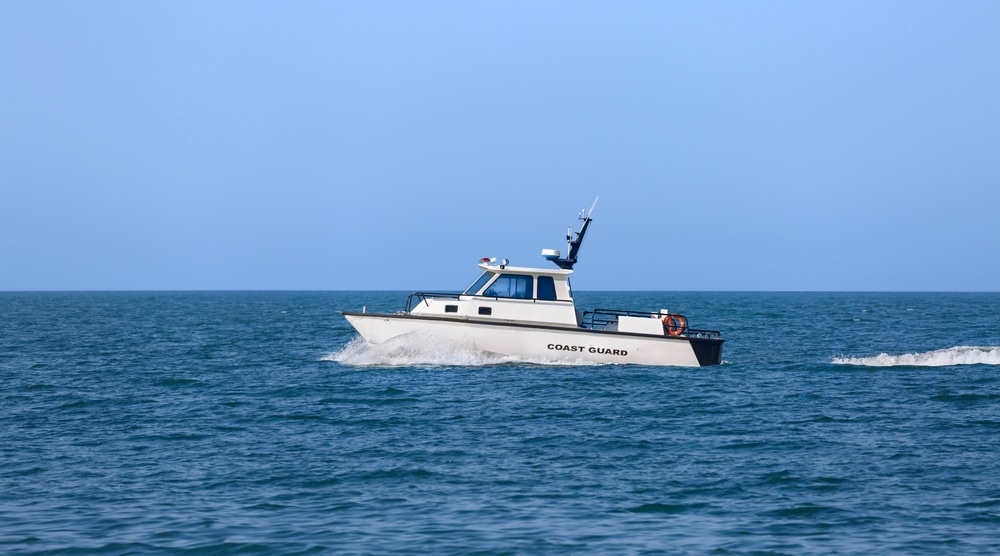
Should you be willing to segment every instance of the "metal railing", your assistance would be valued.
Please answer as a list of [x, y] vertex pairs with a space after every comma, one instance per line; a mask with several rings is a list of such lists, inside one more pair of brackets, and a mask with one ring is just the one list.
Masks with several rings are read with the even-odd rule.
[[[596, 309], [584, 313], [581, 324], [582, 328], [598, 330], [617, 329], [618, 318], [622, 316], [644, 318], [660, 318], [666, 316], [656, 312], [609, 309]], [[713, 330], [694, 329], [688, 327], [679, 335], [683, 337], [697, 338], [721, 339], [721, 332]]]
[[461, 293], [451, 292], [414, 292], [407, 297], [405, 312], [409, 314], [414, 306], [429, 299], [437, 298], [452, 299], [459, 299]]

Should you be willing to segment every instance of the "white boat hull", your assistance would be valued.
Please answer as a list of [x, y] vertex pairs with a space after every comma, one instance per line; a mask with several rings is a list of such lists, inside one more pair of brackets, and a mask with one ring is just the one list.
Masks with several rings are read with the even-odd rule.
[[522, 357], [530, 361], [572, 362], [681, 366], [695, 367], [720, 363], [722, 340], [647, 335], [570, 327], [477, 320], [394, 314], [358, 313], [345, 312], [344, 316], [366, 341], [372, 344], [380, 344], [397, 337], [410, 334], [448, 339], [472, 346], [483, 351], [502, 355]]

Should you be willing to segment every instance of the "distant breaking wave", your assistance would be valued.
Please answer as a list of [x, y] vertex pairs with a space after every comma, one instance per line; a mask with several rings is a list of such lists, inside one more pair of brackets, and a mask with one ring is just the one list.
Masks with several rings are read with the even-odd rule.
[[877, 367], [914, 366], [936, 367], [941, 366], [982, 364], [991, 365], [1000, 365], [1000, 346], [975, 347], [971, 346], [959, 346], [949, 348], [914, 354], [891, 355], [884, 353], [871, 357], [834, 357], [831, 363], [838, 364]]
[[412, 366], [482, 366], [523, 363], [550, 365], [595, 365], [595, 363], [576, 360], [534, 360], [522, 357], [501, 355], [480, 350], [470, 343], [457, 340], [408, 334], [377, 345], [369, 344], [358, 336], [339, 351], [324, 356], [321, 360], [332, 361], [351, 366], [399, 367]]

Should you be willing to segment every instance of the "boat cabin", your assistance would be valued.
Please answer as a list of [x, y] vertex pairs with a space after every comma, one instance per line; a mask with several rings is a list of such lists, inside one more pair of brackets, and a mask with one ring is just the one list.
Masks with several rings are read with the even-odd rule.
[[544, 269], [480, 263], [480, 267], [483, 271], [479, 278], [461, 294], [437, 294], [425, 293], [415, 294], [419, 302], [411, 308], [412, 302], [408, 304], [407, 312], [414, 315], [437, 316], [474, 320], [483, 319], [575, 327], [581, 326], [582, 313], [575, 310], [569, 276], [574, 271], [562, 269]]

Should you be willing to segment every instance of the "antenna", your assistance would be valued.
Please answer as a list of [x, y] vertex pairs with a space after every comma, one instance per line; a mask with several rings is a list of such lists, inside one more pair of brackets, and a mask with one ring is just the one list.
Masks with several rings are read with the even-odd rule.
[[593, 203], [589, 211], [581, 211], [579, 218], [583, 223], [574, 240], [571, 226], [567, 232], [567, 256], [563, 258], [554, 257], [549, 259], [562, 269], [571, 270], [577, 261], [577, 256], [586, 232], [592, 219], [591, 216], [600, 196], [598, 196]]
[[591, 217], [595, 207], [599, 199], [599, 196], [597, 196], [590, 209], [588, 212], [588, 217]]

